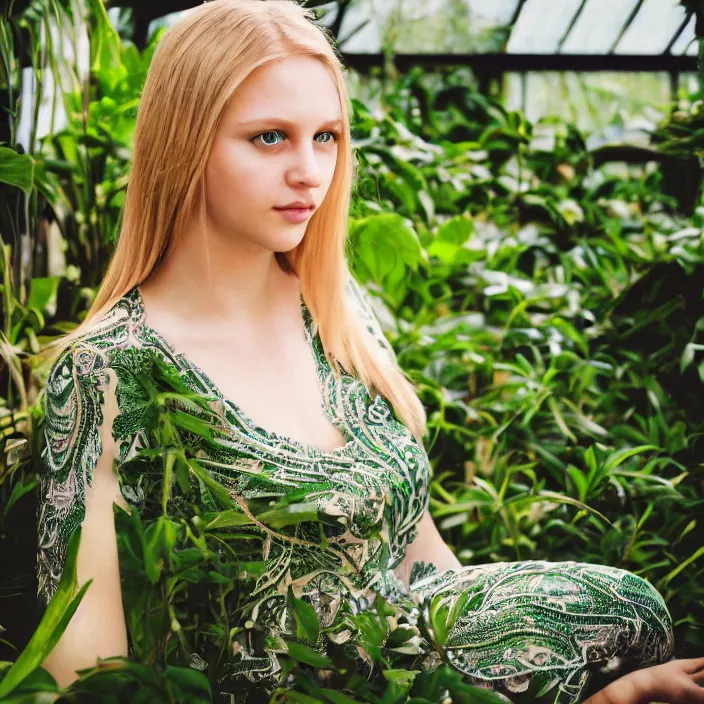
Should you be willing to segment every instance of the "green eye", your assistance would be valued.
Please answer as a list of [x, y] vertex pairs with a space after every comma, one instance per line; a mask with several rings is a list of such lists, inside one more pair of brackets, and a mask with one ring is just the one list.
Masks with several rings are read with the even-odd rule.
[[[281, 132], [274, 130], [270, 131], [268, 131], [264, 133], [262, 133], [254, 137], [251, 141], [256, 143], [260, 138], [265, 136], [267, 135], [278, 134], [282, 134]], [[272, 146], [276, 144], [277, 143], [260, 142], [268, 146]]]
[[[266, 146], [275, 146], [280, 142], [267, 142], [260, 139], [268, 135], [278, 134], [283, 136], [283, 133], [277, 130], [271, 130], [255, 136], [250, 141], [254, 143], [260, 143]], [[338, 141], [340, 136], [337, 132], [329, 131], [324, 131], [315, 136], [324, 135], [330, 135], [333, 138], [320, 143], [326, 144], [336, 142]]]

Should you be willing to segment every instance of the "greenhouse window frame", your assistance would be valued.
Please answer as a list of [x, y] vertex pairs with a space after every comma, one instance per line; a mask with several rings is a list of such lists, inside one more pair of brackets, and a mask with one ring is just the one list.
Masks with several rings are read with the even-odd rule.
[[[398, 70], [406, 70], [414, 66], [468, 66], [480, 73], [489, 73], [495, 75], [505, 73], [525, 73], [539, 71], [613, 72], [663, 72], [673, 74], [698, 72], [698, 60], [697, 56], [664, 54], [652, 55], [626, 55], [616, 54], [594, 55], [564, 54], [470, 54], [448, 53], [441, 54], [420, 53], [416, 54], [393, 54], [393, 62]], [[382, 67], [387, 59], [383, 54], [352, 53], [340, 52], [343, 63], [361, 73], [367, 73], [374, 67]]]

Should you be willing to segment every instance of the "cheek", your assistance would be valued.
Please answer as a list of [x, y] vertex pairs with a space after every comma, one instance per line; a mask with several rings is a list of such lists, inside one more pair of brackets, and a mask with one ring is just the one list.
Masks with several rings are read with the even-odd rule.
[[206, 169], [208, 198], [214, 206], [217, 201], [246, 201], [259, 200], [257, 194], [261, 190], [262, 172], [261, 168], [257, 169], [256, 159], [251, 149], [247, 149], [247, 145], [238, 145], [232, 142], [223, 141], [215, 144], [211, 152]]

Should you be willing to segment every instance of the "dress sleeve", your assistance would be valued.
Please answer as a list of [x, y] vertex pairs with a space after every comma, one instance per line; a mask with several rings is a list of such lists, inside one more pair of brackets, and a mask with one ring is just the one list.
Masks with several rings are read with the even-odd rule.
[[51, 367], [44, 392], [43, 403], [44, 416], [41, 428], [42, 447], [39, 464], [38, 531], [38, 595], [41, 607], [45, 607], [55, 592], [64, 566], [68, 541], [75, 528], [81, 525], [85, 516], [86, 488], [92, 485], [94, 471], [103, 448], [100, 427], [103, 421], [103, 389], [109, 380], [105, 366], [105, 358], [97, 348], [73, 342], [60, 354]]
[[384, 353], [394, 366], [398, 365], [395, 352], [391, 344], [386, 337], [382, 329], [378, 319], [372, 308], [368, 295], [357, 281], [351, 276], [347, 282], [346, 289], [348, 299], [364, 324], [367, 330], [378, 343]]

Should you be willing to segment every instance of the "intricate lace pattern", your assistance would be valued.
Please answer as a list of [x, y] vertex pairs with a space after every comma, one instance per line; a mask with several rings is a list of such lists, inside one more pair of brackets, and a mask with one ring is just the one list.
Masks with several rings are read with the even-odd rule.
[[[119, 413], [111, 431], [120, 444], [118, 470], [145, 445], [140, 397], [130, 382], [129, 365], [139, 365], [140, 350], [157, 349], [194, 391], [210, 396], [226, 433], [202, 444], [199, 460], [247, 514], [250, 503], [264, 496], [299, 501], [313, 507], [323, 522], [327, 548], [307, 533], [311, 523], [277, 531], [255, 525], [265, 566], [251, 594], [242, 618], [265, 620], [273, 633], [284, 634], [288, 626], [286, 596], [289, 585], [315, 608], [322, 625], [330, 624], [344, 600], [364, 609], [378, 591], [406, 611], [409, 622], [423, 631], [419, 652], [426, 654], [426, 668], [445, 660], [469, 677], [522, 692], [535, 674], [558, 682], [557, 697], [564, 702], [578, 702], [592, 665], [614, 663], [625, 657], [645, 665], [668, 659], [672, 650], [671, 620], [660, 595], [648, 582], [624, 570], [574, 562], [503, 563], [438, 572], [431, 564], [415, 563], [409, 592], [392, 571], [404, 558], [428, 502], [429, 464], [427, 454], [381, 396], [372, 397], [365, 385], [349, 374], [337, 379], [327, 361], [311, 314], [301, 301], [306, 335], [316, 360], [324, 410], [348, 440], [339, 448], [328, 452], [262, 429], [220, 392], [207, 375], [146, 323], [144, 306], [138, 287], [123, 296], [90, 331], [64, 351], [53, 366], [46, 385], [39, 565], [39, 593], [46, 602], [54, 593], [64, 562], [68, 537], [85, 516], [85, 498], [102, 446], [99, 429], [103, 421], [104, 392], [114, 370]], [[279, 670], [276, 653], [254, 658], [244, 638], [231, 667], [256, 681]], [[389, 356], [394, 354], [360, 288], [352, 279], [348, 287], [349, 300]], [[459, 618], [441, 640], [432, 631], [433, 616], [440, 607], [460, 613]], [[139, 496], [125, 495], [128, 504], [138, 502]], [[192, 666], [203, 667], [195, 655]]]

